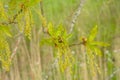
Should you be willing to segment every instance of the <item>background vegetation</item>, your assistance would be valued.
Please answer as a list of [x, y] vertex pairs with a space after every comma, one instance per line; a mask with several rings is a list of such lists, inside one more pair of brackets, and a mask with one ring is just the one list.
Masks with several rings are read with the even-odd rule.
[[[67, 30], [69, 32], [72, 20], [75, 12], [78, 8], [82, 0], [44, 0], [40, 3], [34, 1], [40, 1], [38, 0], [33, 0], [32, 4], [27, 4], [26, 2], [26, 6], [28, 6], [31, 11], [29, 15], [31, 15], [32, 19], [31, 23], [32, 27], [28, 26], [30, 30], [24, 32], [26, 33], [22, 35], [22, 31], [24, 24], [24, 19], [20, 17], [23, 16], [25, 17], [25, 22], [29, 20], [26, 15], [28, 15], [29, 12], [24, 13], [19, 16], [16, 20], [19, 24], [14, 24], [8, 23], [8, 24], [10, 28], [10, 32], [13, 37], [12, 38], [8, 32], [7, 36], [10, 36], [4, 39], [0, 37], [1, 41], [7, 41], [10, 46], [11, 56], [13, 54], [12, 53], [16, 52], [11, 61], [10, 70], [8, 70], [8, 67], [4, 66], [5, 69], [1, 69], [0, 74], [0, 79], [3, 80], [119, 80], [120, 78], [120, 63], [119, 59], [120, 55], [120, 6], [120, 0], [85, 0], [81, 9], [80, 14], [77, 18], [77, 21], [76, 21], [72, 31], [72, 38], [70, 39], [70, 43], [78, 43], [80, 39], [80, 37], [84, 37], [89, 35], [89, 33], [94, 26], [97, 25], [98, 27], [98, 33], [95, 40], [99, 41], [106, 42], [110, 44], [110, 46], [106, 48], [100, 47], [100, 48], [102, 52], [102, 56], [95, 56], [95, 61], [99, 66], [101, 73], [98, 73], [95, 67], [95, 71], [96, 75], [92, 75], [90, 64], [87, 64], [87, 56], [85, 51], [85, 47], [80, 45], [77, 45], [70, 47], [72, 55], [74, 56], [75, 60], [73, 66], [73, 70], [71, 75], [69, 77], [69, 72], [66, 71], [62, 73], [62, 72], [58, 70], [57, 65], [56, 58], [54, 57], [56, 53], [56, 51], [54, 47], [46, 45], [40, 45], [40, 41], [45, 37], [49, 37], [48, 36], [47, 34], [43, 32], [42, 27], [43, 26], [46, 18], [47, 23], [51, 22], [55, 25], [53, 26], [56, 27], [60, 24], [62, 24]], [[18, 3], [26, 0], [0, 0], [0, 24], [3, 22], [9, 21], [9, 20], [2, 16], [2, 5], [1, 7], [2, 3], [5, 10], [6, 13], [7, 11], [8, 18], [12, 18], [15, 19], [11, 16], [14, 16], [18, 11], [18, 14], [21, 6], [22, 8], [22, 5]], [[45, 19], [41, 16], [41, 12], [43, 16], [44, 14]], [[0, 32], [1, 35], [5, 32]], [[4, 44], [0, 43], [0, 46]], [[27, 28], [24, 29], [26, 30]], [[8, 71], [5, 70], [7, 69]]]

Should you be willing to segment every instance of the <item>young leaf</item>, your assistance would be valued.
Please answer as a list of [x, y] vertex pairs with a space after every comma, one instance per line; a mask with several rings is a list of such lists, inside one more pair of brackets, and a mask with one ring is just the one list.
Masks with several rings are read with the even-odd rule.
[[48, 23], [48, 31], [50, 35], [53, 35], [54, 33], [53, 25], [50, 21], [50, 23]]
[[98, 29], [97, 24], [91, 31], [89, 36], [88, 39], [89, 43], [90, 42], [94, 40], [98, 31]]
[[56, 30], [55, 35], [56, 36], [61, 36], [62, 35], [63, 37], [63, 34], [65, 31], [62, 25], [59, 25]]

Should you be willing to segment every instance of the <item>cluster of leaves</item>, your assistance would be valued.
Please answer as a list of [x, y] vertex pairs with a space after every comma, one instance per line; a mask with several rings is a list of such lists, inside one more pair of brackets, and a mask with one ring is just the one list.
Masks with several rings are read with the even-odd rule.
[[72, 54], [71, 55], [71, 50], [70, 52], [68, 41], [69, 43], [69, 39], [71, 36], [71, 34], [67, 34], [66, 30], [64, 29], [62, 25], [59, 25], [56, 29], [51, 22], [50, 24], [49, 22], [48, 27], [48, 29], [47, 33], [49, 34], [49, 38], [48, 39], [44, 39], [43, 38], [42, 43], [47, 43], [53, 46], [57, 49], [56, 58], [57, 60], [58, 58], [58, 63], [61, 71], [63, 72], [69, 67], [70, 67], [70, 71], [71, 71], [73, 62], [74, 62], [74, 58]]
[[[71, 38], [71, 34], [67, 34], [66, 30], [64, 29], [62, 25], [59, 25], [56, 29], [51, 22], [50, 24], [49, 22], [48, 27], [47, 33], [49, 34], [49, 38], [47, 39], [43, 39], [41, 43], [44, 44], [46, 43], [51, 45], [55, 47], [56, 49], [57, 47], [57, 57], [60, 68], [60, 69], [63, 73], [67, 68], [67, 67], [71, 67], [72, 69], [72, 65], [74, 62], [74, 58], [69, 47], [70, 47], [69, 42], [69, 38]], [[98, 27], [96, 25], [91, 31], [88, 37], [86, 38], [82, 38], [82, 42], [81, 40], [82, 45], [84, 45], [86, 49], [87, 57], [87, 62], [89, 65], [93, 74], [95, 74], [96, 68], [98, 72], [101, 73], [98, 65], [95, 61], [96, 61], [95, 58], [95, 56], [102, 56], [102, 51], [101, 53], [100, 47], [106, 47], [110, 45], [108, 44], [103, 42], [95, 41], [95, 38], [98, 31]]]
[[98, 65], [95, 61], [96, 61], [95, 58], [95, 56], [102, 56], [102, 51], [101, 53], [100, 47], [106, 47], [110, 45], [107, 43], [96, 41], [95, 42], [95, 38], [96, 36], [98, 31], [98, 27], [96, 25], [91, 31], [88, 37], [86, 38], [82, 38], [83, 45], [86, 47], [87, 57], [87, 62], [92, 70], [90, 70], [94, 73], [92, 74], [95, 74], [95, 70], [96, 68], [98, 72], [101, 73]]

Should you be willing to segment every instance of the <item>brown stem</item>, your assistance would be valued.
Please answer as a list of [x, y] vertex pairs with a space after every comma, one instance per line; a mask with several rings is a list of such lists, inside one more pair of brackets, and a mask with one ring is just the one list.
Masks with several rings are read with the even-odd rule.
[[14, 22], [18, 16], [18, 15], [22, 13], [23, 9], [20, 9], [17, 14], [14, 15], [13, 18], [12, 22]]
[[15, 21], [19, 14], [20, 15], [23, 11], [23, 9], [21, 9], [17, 12], [18, 13], [14, 15], [13, 18], [14, 19], [9, 19], [9, 21], [8, 22], [4, 22], [0, 23], [0, 25], [6, 25], [13, 24], [17, 24], [17, 22], [15, 22]]
[[[41, 14], [44, 18], [44, 11], [43, 6], [43, 2], [41, 0], [40, 4], [40, 8]], [[42, 23], [42, 31], [45, 33], [49, 34], [47, 30], [46, 25], [45, 27]]]

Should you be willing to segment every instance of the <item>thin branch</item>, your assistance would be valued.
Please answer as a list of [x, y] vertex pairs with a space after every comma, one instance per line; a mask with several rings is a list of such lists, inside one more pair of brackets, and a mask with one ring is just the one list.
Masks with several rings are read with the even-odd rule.
[[[41, 0], [40, 5], [40, 9], [42, 18], [44, 18], [45, 19], [43, 6], [43, 2]], [[42, 30], [43, 32], [48, 34], [46, 27], [43, 23], [42, 25]]]
[[81, 10], [85, 1], [86, 0], [81, 0], [81, 1], [78, 8], [73, 15], [73, 16], [70, 26], [70, 34], [72, 32], [76, 21], [77, 21], [77, 19], [81, 12]]
[[43, 4], [42, 0], [40, 3], [40, 8], [42, 16], [44, 16]]
[[0, 25], [6, 25], [13, 24], [17, 24], [17, 22], [15, 22], [15, 21], [19, 14], [20, 15], [23, 11], [22, 7], [17, 13], [18, 14], [16, 14], [12, 17], [13, 18], [8, 21], [9, 22], [4, 22], [0, 23]]
[[21, 41], [22, 35], [22, 33], [21, 33], [18, 38], [14, 49], [13, 50], [11, 57], [11, 61], [15, 55], [16, 55], [18, 47]]
[[12, 22], [14, 22], [18, 16], [18, 15], [22, 13], [23, 9], [20, 9], [20, 11], [18, 11], [18, 13], [13, 16], [13, 18]]

